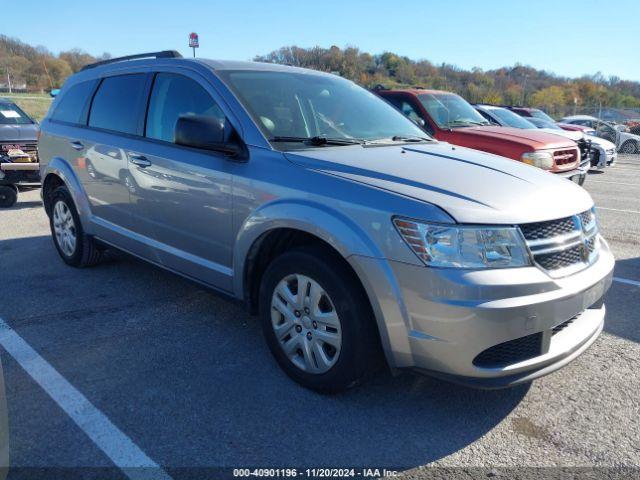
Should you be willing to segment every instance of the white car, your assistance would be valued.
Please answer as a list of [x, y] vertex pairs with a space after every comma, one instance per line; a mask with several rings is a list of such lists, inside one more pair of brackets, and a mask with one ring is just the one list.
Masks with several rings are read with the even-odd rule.
[[581, 125], [593, 128], [599, 137], [606, 139], [616, 144], [618, 152], [627, 154], [640, 153], [640, 135], [636, 135], [628, 132], [626, 127], [622, 125], [615, 125], [592, 116], [584, 115], [576, 115], [566, 117], [560, 120], [561, 123], [565, 123]]

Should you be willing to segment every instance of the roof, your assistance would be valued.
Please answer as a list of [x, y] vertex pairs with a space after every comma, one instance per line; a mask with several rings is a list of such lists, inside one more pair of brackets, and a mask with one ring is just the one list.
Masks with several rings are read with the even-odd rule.
[[596, 117], [588, 115], [573, 115], [571, 116], [563, 117], [562, 121], [563, 120], [598, 120]]

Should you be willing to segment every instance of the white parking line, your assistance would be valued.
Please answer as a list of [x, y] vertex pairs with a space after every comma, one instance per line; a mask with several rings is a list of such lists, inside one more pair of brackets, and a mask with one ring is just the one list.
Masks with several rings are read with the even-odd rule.
[[619, 277], [613, 277], [613, 280], [620, 283], [632, 285], [638, 287], [640, 287], [640, 281], [637, 281], [623, 278]]
[[616, 211], [618, 212], [631, 213], [640, 214], [640, 211], [623, 209], [620, 209], [605, 207], [596, 206], [597, 209], [602, 210]]
[[599, 180], [589, 180], [590, 183], [598, 183], [611, 184], [629, 186], [640, 186], [640, 184], [626, 183], [609, 181]]
[[0, 317], [0, 344], [58, 405], [113, 462], [128, 477], [133, 480], [171, 480], [170, 476], [157, 464], [152, 460], [81, 393], [74, 387], [44, 359]]

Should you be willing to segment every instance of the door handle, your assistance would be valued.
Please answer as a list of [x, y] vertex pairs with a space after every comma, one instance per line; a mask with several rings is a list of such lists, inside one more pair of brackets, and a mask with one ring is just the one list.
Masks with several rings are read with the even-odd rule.
[[129, 161], [133, 164], [139, 167], [143, 168], [147, 167], [151, 165], [151, 163], [145, 156], [137, 154], [129, 154]]
[[84, 149], [84, 145], [81, 142], [77, 141], [71, 141], [69, 142], [72, 148], [79, 151]]

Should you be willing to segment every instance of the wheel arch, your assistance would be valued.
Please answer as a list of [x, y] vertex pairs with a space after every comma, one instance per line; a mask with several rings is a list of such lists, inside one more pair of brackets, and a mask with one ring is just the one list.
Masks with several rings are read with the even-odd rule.
[[67, 161], [59, 157], [54, 157], [48, 164], [43, 172], [42, 189], [42, 197], [46, 212], [49, 214], [48, 198], [55, 188], [61, 185], [66, 186], [70, 193], [74, 202], [82, 223], [85, 228], [89, 225], [88, 221], [91, 215], [90, 203], [87, 195], [75, 173]]
[[389, 365], [393, 366], [398, 363], [393, 354], [392, 336], [388, 330], [383, 311], [369, 282], [361, 277], [363, 270], [359, 268], [355, 259], [359, 257], [368, 257], [380, 262], [386, 263], [381, 252], [362, 230], [337, 212], [332, 211], [323, 206], [304, 203], [289, 203], [278, 205], [272, 205], [254, 214], [244, 222], [238, 234], [234, 256], [234, 289], [236, 297], [244, 300], [252, 314], [258, 313], [258, 294], [262, 276], [269, 263], [281, 253], [291, 248], [309, 244], [319, 244], [344, 261], [362, 289], [369, 303], [382, 347]]

